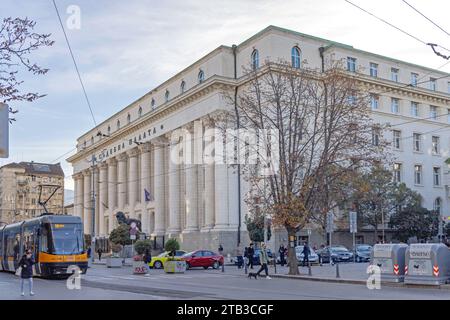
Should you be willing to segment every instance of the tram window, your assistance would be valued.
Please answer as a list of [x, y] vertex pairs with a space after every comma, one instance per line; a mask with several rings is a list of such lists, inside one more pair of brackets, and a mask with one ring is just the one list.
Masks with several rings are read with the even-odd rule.
[[47, 227], [46, 225], [43, 229], [42, 227], [41, 238], [41, 251], [46, 252], [48, 252], [48, 232]]
[[24, 250], [29, 249], [34, 250], [34, 236], [33, 231], [35, 230], [25, 230], [24, 233]]

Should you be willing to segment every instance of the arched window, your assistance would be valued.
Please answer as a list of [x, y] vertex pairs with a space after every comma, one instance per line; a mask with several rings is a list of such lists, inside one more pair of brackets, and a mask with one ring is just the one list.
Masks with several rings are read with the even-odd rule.
[[204, 81], [204, 74], [203, 70], [200, 70], [198, 74], [198, 82], [201, 83]]
[[441, 206], [442, 208], [441, 201], [442, 203], [441, 198], [439, 198], [439, 197], [435, 199], [434, 204], [434, 208], [433, 208], [436, 213], [441, 214]]
[[256, 50], [253, 50], [251, 57], [252, 65], [253, 70], [257, 70], [255, 69], [259, 68], [259, 54], [258, 50], [254, 49]]
[[299, 69], [301, 65], [301, 54], [300, 49], [296, 46], [294, 46], [291, 51], [291, 53], [292, 67], [295, 68]]
[[165, 101], [168, 102], [170, 98], [170, 92], [167, 90], [166, 89], [165, 96]]
[[180, 85], [180, 92], [183, 93], [184, 93], [185, 89], [185, 81], [183, 80]]
[[129, 113], [127, 116], [127, 123], [130, 124], [131, 122], [131, 116]]
[[111, 132], [111, 128], [109, 125], [107, 129], [108, 134], [109, 136]]
[[138, 114], [140, 118], [142, 115], [142, 111], [143, 113], [142, 107], [139, 107]]
[[152, 97], [151, 104], [152, 109], [156, 108], [155, 107], [155, 99], [153, 98]]
[[120, 128], [120, 120], [117, 120], [117, 125], [116, 126], [118, 131]]

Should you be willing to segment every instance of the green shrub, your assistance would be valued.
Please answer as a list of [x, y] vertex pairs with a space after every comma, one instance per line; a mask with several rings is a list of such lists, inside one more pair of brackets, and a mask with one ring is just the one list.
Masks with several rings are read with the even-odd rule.
[[137, 253], [140, 254], [144, 254], [147, 249], [150, 250], [151, 250], [152, 246], [151, 240], [147, 239], [145, 240], [139, 240], [134, 244], [134, 248]]
[[176, 238], [170, 238], [165, 244], [165, 251], [168, 251], [171, 257], [173, 258], [175, 255], [175, 251], [180, 250], [180, 245]]
[[121, 244], [122, 246], [126, 245], [130, 245], [132, 242], [130, 238], [129, 230], [129, 226], [125, 224], [120, 224], [117, 228], [112, 231], [109, 237], [109, 240], [114, 244]]

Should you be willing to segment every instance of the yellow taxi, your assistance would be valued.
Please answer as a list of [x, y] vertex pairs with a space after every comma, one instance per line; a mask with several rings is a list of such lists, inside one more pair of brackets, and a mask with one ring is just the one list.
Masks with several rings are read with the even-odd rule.
[[[160, 269], [164, 268], [164, 264], [169, 258], [169, 252], [167, 251], [165, 252], [164, 252], [155, 257], [152, 257], [151, 261], [149, 264], [150, 267], [156, 269]], [[175, 255], [174, 259], [177, 260], [181, 260], [181, 256], [183, 256], [186, 252], [181, 250], [177, 250], [175, 253]]]

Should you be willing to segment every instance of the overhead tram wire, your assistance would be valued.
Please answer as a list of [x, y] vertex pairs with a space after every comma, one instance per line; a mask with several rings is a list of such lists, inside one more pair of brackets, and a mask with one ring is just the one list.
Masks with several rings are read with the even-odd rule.
[[405, 0], [401, 0], [419, 14], [430, 22], [442, 31], [448, 36], [450, 36], [450, 33], [445, 30], [432, 20], [426, 16], [412, 5]]
[[[348, 0], [343, 0], [346, 2], [375, 18], [384, 23], [397, 30], [410, 37], [423, 44], [429, 47], [429, 43], [426, 42], [422, 40], [408, 32], [402, 29], [383, 19], [377, 16], [365, 9], [359, 6]], [[450, 49], [447, 49], [447, 48], [440, 45], [436, 45], [436, 46], [441, 48], [449, 52], [450, 52]]]
[[58, 8], [56, 4], [55, 0], [52, 0], [56, 12], [58, 17], [59, 22], [65, 38], [71, 57], [75, 67], [78, 78], [80, 83], [87, 103], [90, 111], [91, 116], [95, 126], [97, 126], [92, 107], [90, 102], [83, 82], [76, 61], [65, 30]]

